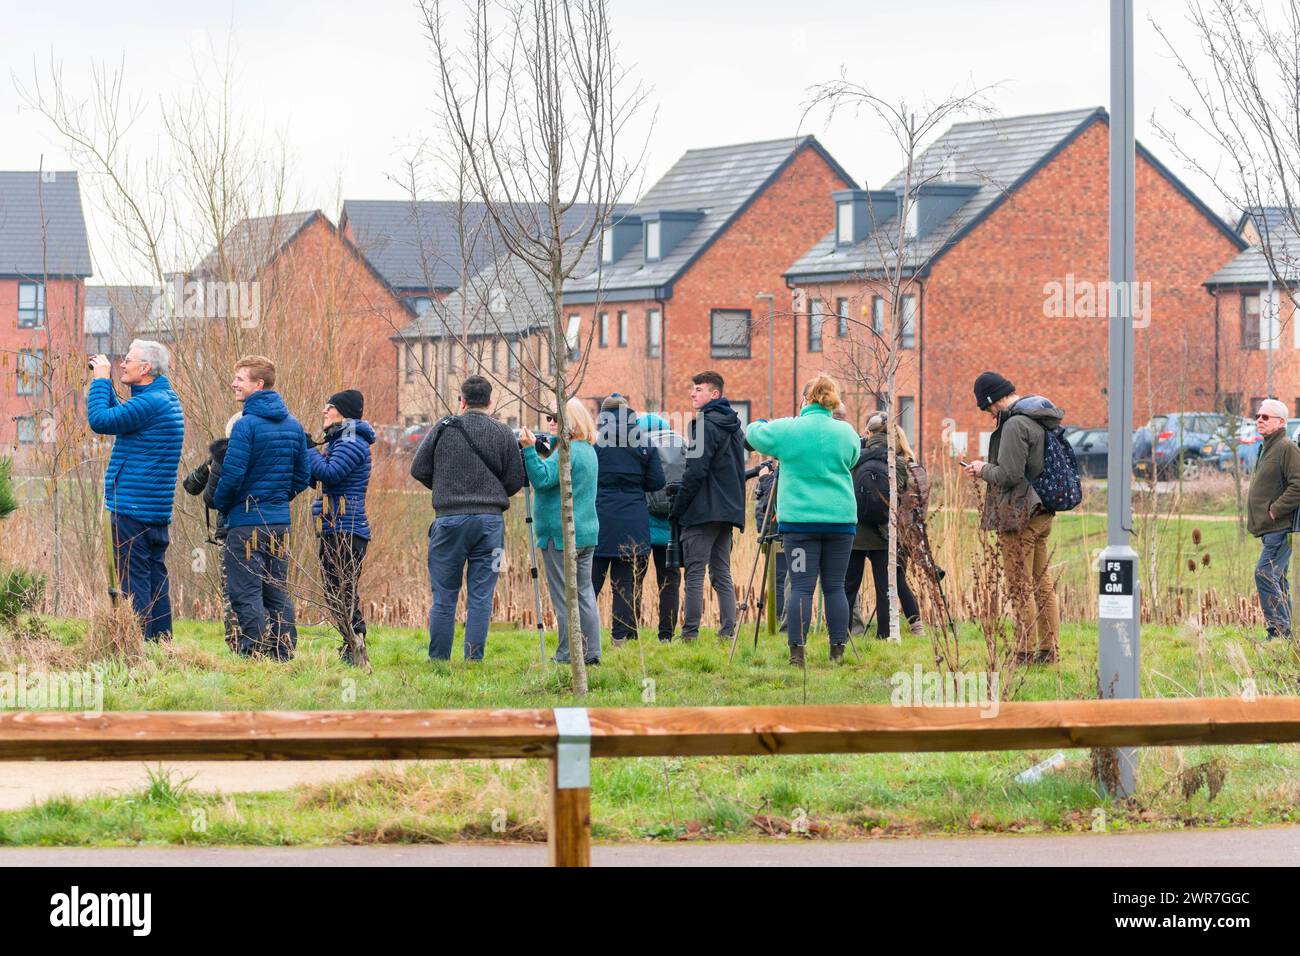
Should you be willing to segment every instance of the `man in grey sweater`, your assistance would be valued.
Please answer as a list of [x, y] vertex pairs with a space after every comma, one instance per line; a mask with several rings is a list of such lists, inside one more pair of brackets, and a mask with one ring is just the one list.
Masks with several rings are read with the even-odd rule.
[[509, 506], [509, 499], [523, 488], [524, 472], [519, 446], [510, 428], [490, 416], [492, 385], [478, 375], [466, 378], [460, 386], [459, 415], [441, 419], [425, 437], [416, 452], [409, 473], [431, 490], [435, 517], [429, 531], [428, 564], [433, 599], [429, 617], [429, 659], [450, 660], [454, 634], [455, 614], [463, 578], [467, 583], [467, 616], [464, 634], [464, 659], [481, 660], [484, 652], [495, 587], [504, 552], [504, 512]]
[[1058, 660], [1059, 616], [1054, 583], [1048, 569], [1048, 542], [1055, 513], [1044, 509], [1031, 483], [1044, 469], [1047, 430], [1059, 427], [1064, 413], [1045, 397], [1033, 395], [1022, 398], [1008, 379], [990, 370], [978, 376], [974, 389], [978, 407], [993, 417], [997, 425], [990, 438], [988, 461], [974, 460], [964, 466], [969, 477], [988, 483], [980, 529], [997, 533], [1010, 601], [1016, 620], [1016, 659], [1018, 664], [1054, 663]]

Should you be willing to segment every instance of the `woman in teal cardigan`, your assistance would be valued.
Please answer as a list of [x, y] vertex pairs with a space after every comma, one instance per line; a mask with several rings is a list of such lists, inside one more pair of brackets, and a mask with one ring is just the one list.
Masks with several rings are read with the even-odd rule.
[[[599, 534], [599, 523], [596, 511], [598, 460], [592, 443], [596, 436], [595, 424], [585, 405], [578, 398], [571, 398], [565, 407], [570, 444], [580, 626], [585, 664], [600, 664], [601, 654], [600, 620], [592, 580], [592, 561]], [[538, 548], [541, 553], [552, 605], [556, 613], [559, 638], [555, 662], [569, 663], [568, 616], [564, 585], [563, 558], [564, 545], [561, 512], [558, 453], [553, 451], [546, 459], [538, 454], [533, 433], [524, 427], [519, 435], [527, 478], [534, 490], [534, 525]]]
[[845, 577], [857, 524], [857, 509], [851, 474], [859, 456], [860, 442], [852, 426], [832, 417], [841, 404], [837, 382], [829, 376], [820, 373], [804, 388], [804, 406], [798, 417], [753, 423], [746, 431], [746, 445], [780, 460], [776, 497], [777, 527], [782, 536], [792, 586], [787, 612], [791, 665], [804, 666], [804, 648], [812, 614], [813, 592], [820, 577], [832, 660], [842, 659], [849, 632], [849, 608], [845, 592]]

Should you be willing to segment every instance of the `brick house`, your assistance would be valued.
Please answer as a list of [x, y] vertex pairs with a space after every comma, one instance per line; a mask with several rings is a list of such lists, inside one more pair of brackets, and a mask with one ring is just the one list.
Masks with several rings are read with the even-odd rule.
[[87, 285], [85, 289], [84, 328], [84, 350], [87, 355], [105, 354], [113, 364], [112, 377], [114, 384], [119, 384], [120, 361], [125, 355], [137, 331], [147, 329], [151, 323], [150, 314], [159, 291], [154, 287], [125, 285], [103, 286]]
[[[412, 314], [408, 306], [356, 248], [320, 210], [313, 210], [244, 219], [190, 273], [175, 277], [167, 289], [171, 305], [151, 326], [154, 333], [177, 344], [178, 358], [202, 369], [206, 354], [228, 357], [255, 350], [264, 351], [293, 382], [277, 383], [278, 390], [291, 388], [312, 403], [341, 388], [359, 388], [365, 393], [366, 417], [377, 425], [397, 422], [397, 362], [389, 337], [407, 324]], [[228, 369], [205, 372], [202, 378], [227, 375]]]
[[[1068, 425], [1101, 425], [1107, 418], [1108, 118], [1104, 108], [955, 124], [929, 147], [919, 161], [919, 183], [905, 228], [904, 269], [911, 282], [903, 288], [904, 346], [897, 387], [901, 419], [919, 450], [934, 449], [946, 433], [954, 449], [983, 454], [992, 423], [973, 405], [972, 382], [985, 369], [995, 369], [1013, 380], [1021, 394], [1045, 393], [1066, 411]], [[1136, 158], [1136, 273], [1140, 290], [1149, 289], [1145, 324], [1135, 334], [1135, 425], [1145, 423], [1154, 410], [1207, 408], [1215, 401], [1215, 311], [1201, 286], [1207, 276], [1236, 256], [1246, 243], [1139, 143]], [[901, 173], [876, 191], [841, 191], [835, 195], [836, 227], [820, 237], [785, 271], [803, 330], [796, 343], [800, 368], [818, 365], [840, 372], [867, 348], [881, 312], [880, 259], [872, 228], [897, 236]], [[867, 380], [856, 411], [862, 416], [875, 405], [880, 382]], [[809, 332], [810, 315], [823, 331]]]
[[[552, 403], [540, 381], [551, 372], [550, 334], [552, 323], [550, 292], [531, 269], [513, 255], [507, 254], [481, 267], [459, 288], [433, 300], [392, 340], [398, 349], [398, 419], [405, 425], [428, 422], [456, 410], [460, 381], [469, 374], [485, 374], [494, 384], [494, 413], [506, 424], [540, 426], [543, 418], [535, 406]], [[564, 236], [585, 236], [600, 212], [596, 206], [577, 204], [570, 208], [560, 222]], [[613, 213], [623, 215], [628, 207], [616, 206]], [[590, 269], [590, 263], [580, 263], [577, 270]]]
[[20, 462], [30, 457], [37, 444], [54, 433], [47, 426], [59, 417], [58, 428], [78, 415], [80, 373], [83, 367], [82, 341], [85, 279], [92, 274], [87, 234], [76, 172], [46, 171], [42, 172], [0, 172], [0, 366], [4, 371], [4, 386], [0, 393], [0, 445]]
[[[1213, 298], [1216, 358], [1214, 383], [1217, 400], [1213, 410], [1247, 415], [1253, 413], [1264, 398], [1276, 397], [1286, 402], [1293, 416], [1300, 407], [1300, 324], [1296, 315], [1295, 287], [1300, 281], [1300, 243], [1285, 207], [1267, 207], [1242, 214], [1237, 231], [1250, 245], [1206, 280], [1205, 287]], [[1265, 251], [1266, 244], [1273, 252], [1282, 283], [1270, 268]]]
[[626, 214], [612, 219], [605, 229], [600, 256], [591, 273], [567, 284], [564, 298], [571, 346], [586, 353], [587, 370], [579, 393], [594, 401], [614, 391], [626, 394], [637, 409], [677, 412], [688, 410], [689, 376], [703, 369], [716, 369], [726, 378], [726, 393], [744, 419], [766, 415], [788, 413], [793, 400], [790, 323], [782, 307], [783, 273], [791, 262], [823, 235], [832, 222], [831, 192], [857, 185], [813, 136], [688, 151]]

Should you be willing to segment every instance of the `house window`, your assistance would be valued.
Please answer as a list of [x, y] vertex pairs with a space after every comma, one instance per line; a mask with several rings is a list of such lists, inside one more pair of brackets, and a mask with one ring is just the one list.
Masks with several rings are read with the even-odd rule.
[[844, 202], [837, 205], [837, 235], [836, 240], [838, 245], [847, 245], [853, 242], [853, 208], [851, 203]]
[[430, 355], [431, 343], [424, 340], [421, 344], [420, 371], [425, 372], [430, 368]]
[[884, 299], [879, 296], [874, 296], [872, 300], [872, 329], [875, 335], [883, 339], [885, 327], [885, 306]]
[[42, 378], [42, 370], [44, 354], [43, 350], [21, 350], [16, 370], [16, 394], [20, 396], [36, 396], [42, 394], [43, 387]]
[[1240, 392], [1226, 393], [1222, 398], [1224, 413], [1231, 415], [1242, 415], [1242, 408], [1241, 404], [1242, 396]]
[[628, 336], [628, 316], [626, 311], [620, 311], [618, 314], [618, 346], [623, 347], [627, 346]]
[[577, 314], [568, 314], [565, 338], [571, 361], [577, 361], [580, 357], [581, 316]]
[[1246, 349], [1261, 349], [1260, 294], [1250, 294], [1241, 296], [1241, 348]]
[[517, 348], [518, 342], [508, 341], [506, 345], [507, 369], [507, 381], [517, 381], [519, 378], [519, 362]]
[[750, 357], [750, 340], [751, 310], [728, 310], [716, 309], [711, 311], [711, 358], [737, 358], [746, 359]]
[[915, 430], [915, 402], [912, 396], [899, 396], [899, 410], [898, 425], [906, 435], [910, 445], [915, 446], [916, 437]]
[[28, 416], [16, 418], [18, 443], [23, 444], [34, 444], [36, 441], [36, 417]]
[[599, 314], [599, 330], [598, 343], [599, 347], [603, 348], [608, 346], [608, 313], [603, 312]]
[[431, 297], [423, 296], [418, 296], [410, 300], [412, 308], [417, 316], [422, 316], [433, 306], [433, 300]]
[[747, 400], [742, 401], [734, 401], [730, 403], [732, 408], [736, 413], [741, 423], [742, 427], [748, 427], [751, 419], [751, 402]]
[[607, 227], [603, 230], [601, 242], [601, 258], [603, 263], [608, 264], [613, 263], [613, 253], [614, 249], [613, 236], [614, 231], [612, 227]]
[[847, 337], [849, 333], [849, 303], [847, 298], [837, 298], [836, 303], [838, 319], [837, 336], [843, 338]]
[[45, 318], [45, 288], [43, 283], [20, 282], [18, 286], [18, 327], [23, 328], [36, 328], [43, 327]]
[[822, 302], [819, 298], [811, 300], [808, 322], [808, 352], [822, 352], [822, 327], [824, 319]]
[[415, 382], [416, 361], [414, 344], [407, 343], [404, 348], [404, 382], [408, 384]]
[[661, 223], [657, 221], [646, 222], [645, 254], [647, 261], [655, 261], [660, 258], [661, 240]]
[[493, 339], [490, 346], [491, 350], [491, 355], [490, 364], [491, 370], [494, 374], [499, 372], [499, 352], [500, 340]]
[[662, 326], [662, 316], [660, 310], [648, 310], [647, 317], [647, 356], [653, 358], [659, 358], [661, 354]]
[[901, 347], [905, 349], [915, 348], [916, 295], [904, 295], [901, 300]]

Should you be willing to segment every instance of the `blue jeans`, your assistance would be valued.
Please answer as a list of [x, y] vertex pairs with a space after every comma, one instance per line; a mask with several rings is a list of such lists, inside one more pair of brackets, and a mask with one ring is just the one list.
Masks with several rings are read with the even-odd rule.
[[502, 514], [460, 514], [436, 518], [429, 531], [428, 564], [433, 600], [429, 616], [429, 659], [450, 660], [455, 628], [455, 615], [463, 578], [467, 584], [467, 616], [464, 631], [464, 656], [466, 660], [482, 660], [486, 641], [496, 583], [504, 552], [504, 520]]
[[1290, 637], [1292, 632], [1288, 572], [1292, 549], [1289, 532], [1275, 532], [1261, 535], [1262, 550], [1255, 572], [1255, 580], [1265, 618], [1269, 637]]
[[801, 646], [805, 644], [812, 617], [813, 592], [820, 577], [825, 617], [831, 644], [847, 643], [849, 627], [849, 606], [845, 591], [845, 579], [852, 547], [853, 535], [786, 532], [783, 537], [791, 583], [791, 595], [786, 610], [790, 646]]
[[169, 580], [164, 558], [169, 544], [168, 525], [147, 524], [126, 515], [110, 513], [115, 561], [120, 591], [129, 596], [134, 610], [139, 617], [145, 639], [151, 641], [169, 638], [172, 628]]

